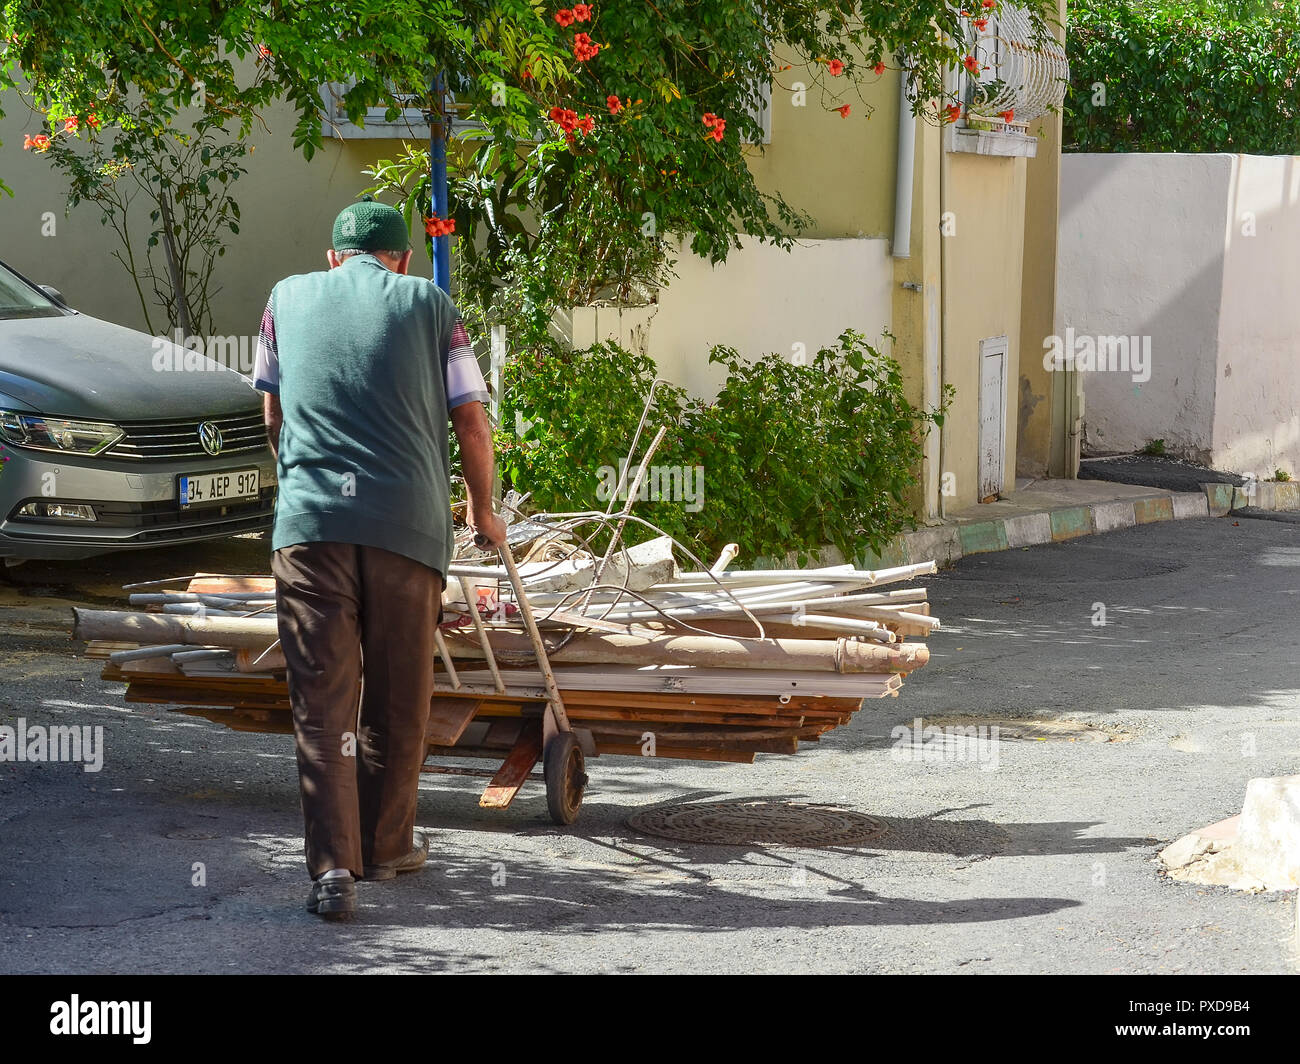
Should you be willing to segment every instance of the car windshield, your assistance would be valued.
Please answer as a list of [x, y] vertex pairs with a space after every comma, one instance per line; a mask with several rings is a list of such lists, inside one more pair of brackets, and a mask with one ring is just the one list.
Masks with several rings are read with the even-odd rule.
[[0, 265], [0, 319], [57, 316], [63, 312], [42, 293], [34, 290], [4, 267]]

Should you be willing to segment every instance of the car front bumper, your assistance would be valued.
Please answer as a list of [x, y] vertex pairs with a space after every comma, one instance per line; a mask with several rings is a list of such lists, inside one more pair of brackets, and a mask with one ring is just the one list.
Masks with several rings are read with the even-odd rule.
[[[0, 480], [0, 558], [76, 560], [114, 551], [182, 544], [264, 530], [271, 526], [276, 488], [275, 462], [269, 448], [221, 457], [144, 463], [127, 460], [81, 457], [30, 450], [6, 445]], [[257, 468], [260, 474], [260, 498], [181, 510], [178, 497], [178, 478], [183, 475], [214, 473]], [[29, 502], [79, 504], [94, 507], [96, 521], [16, 517], [16, 512]]]

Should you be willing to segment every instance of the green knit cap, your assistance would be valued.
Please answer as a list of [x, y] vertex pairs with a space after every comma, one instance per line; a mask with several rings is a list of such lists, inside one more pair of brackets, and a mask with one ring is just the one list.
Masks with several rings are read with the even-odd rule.
[[338, 215], [333, 227], [332, 246], [336, 252], [349, 251], [373, 252], [377, 251], [404, 252], [410, 247], [407, 227], [401, 213], [394, 207], [374, 201], [370, 195], [365, 195], [361, 201], [344, 208]]

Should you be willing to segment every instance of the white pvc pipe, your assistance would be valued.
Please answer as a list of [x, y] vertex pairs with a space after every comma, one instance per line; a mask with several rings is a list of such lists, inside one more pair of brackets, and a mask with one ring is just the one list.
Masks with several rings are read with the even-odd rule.
[[911, 110], [911, 95], [905, 57], [900, 57], [902, 61], [900, 73], [899, 96], [898, 146], [896, 172], [895, 209], [892, 250], [893, 258], [910, 258], [910, 235], [912, 214], [916, 119]]

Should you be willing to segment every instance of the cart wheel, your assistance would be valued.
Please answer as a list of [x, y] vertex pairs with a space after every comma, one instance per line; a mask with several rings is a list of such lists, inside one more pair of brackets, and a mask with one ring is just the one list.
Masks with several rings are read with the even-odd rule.
[[571, 825], [577, 818], [588, 777], [585, 771], [585, 757], [572, 732], [560, 732], [551, 739], [544, 752], [543, 769], [546, 787], [548, 809], [554, 822], [561, 825]]

